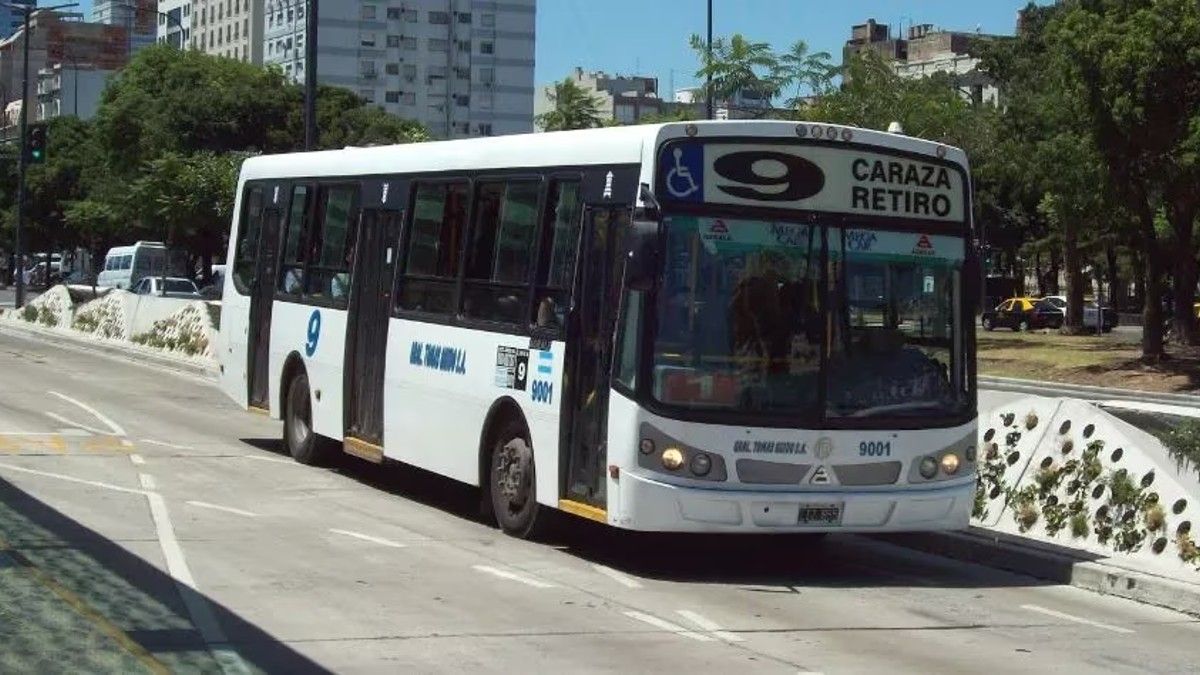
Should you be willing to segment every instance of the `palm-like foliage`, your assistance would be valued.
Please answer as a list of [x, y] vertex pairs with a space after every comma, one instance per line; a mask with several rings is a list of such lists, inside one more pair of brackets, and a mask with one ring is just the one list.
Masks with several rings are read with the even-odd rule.
[[801, 39], [793, 44], [788, 52], [779, 57], [779, 65], [777, 75], [781, 89], [795, 85], [795, 95], [787, 100], [786, 105], [790, 108], [798, 108], [803, 99], [801, 93], [806, 85], [813, 94], [819, 95], [827, 92], [839, 68], [831, 64], [831, 55], [827, 52], [810, 53], [807, 43]]
[[707, 52], [705, 41], [697, 34], [690, 37], [690, 44], [699, 56], [702, 66], [695, 75], [705, 81], [711, 76], [710, 92], [715, 100], [733, 101], [741, 93], [750, 92], [767, 99], [774, 98], [782, 88], [779, 80], [780, 62], [767, 42], [752, 42], [740, 34], [734, 34], [730, 39], [718, 38], [713, 41], [711, 59]]
[[602, 126], [603, 122], [600, 110], [601, 101], [597, 97], [581, 88], [570, 77], [554, 84], [554, 91], [550, 96], [555, 108], [536, 117], [538, 124], [547, 131], [554, 131], [591, 128]]

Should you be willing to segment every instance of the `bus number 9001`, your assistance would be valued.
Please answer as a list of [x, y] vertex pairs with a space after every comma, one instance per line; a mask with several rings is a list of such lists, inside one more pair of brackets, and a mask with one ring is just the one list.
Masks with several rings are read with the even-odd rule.
[[873, 457], [877, 457], [890, 456], [891, 453], [890, 442], [886, 441], [876, 442], [861, 442], [859, 448], [860, 456]]

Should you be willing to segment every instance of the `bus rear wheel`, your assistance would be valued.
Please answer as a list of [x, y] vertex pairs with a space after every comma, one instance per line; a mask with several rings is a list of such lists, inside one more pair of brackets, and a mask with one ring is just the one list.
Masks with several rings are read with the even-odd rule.
[[284, 417], [283, 440], [291, 456], [298, 462], [308, 465], [319, 464], [329, 459], [329, 444], [322, 439], [312, 429], [312, 411], [308, 380], [306, 374], [301, 373], [292, 378], [288, 387]]
[[504, 533], [521, 538], [532, 538], [539, 532], [541, 523], [546, 519], [536, 499], [534, 456], [527, 435], [520, 424], [510, 423], [503, 427], [493, 448], [489, 477], [489, 490], [492, 510], [498, 524]]

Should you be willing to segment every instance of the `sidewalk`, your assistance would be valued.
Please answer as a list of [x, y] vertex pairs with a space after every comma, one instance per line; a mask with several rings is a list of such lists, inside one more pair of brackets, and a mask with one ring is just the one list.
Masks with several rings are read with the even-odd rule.
[[1067, 397], [1093, 401], [1121, 400], [1159, 403], [1200, 407], [1200, 395], [1150, 392], [1145, 391], [1049, 382], [1025, 379], [981, 375], [977, 378], [980, 389], [984, 389], [1053, 397]]

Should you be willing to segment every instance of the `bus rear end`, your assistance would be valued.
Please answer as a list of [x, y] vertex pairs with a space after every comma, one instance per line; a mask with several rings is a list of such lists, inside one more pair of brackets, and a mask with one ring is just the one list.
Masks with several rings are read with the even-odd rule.
[[973, 298], [978, 294], [977, 269], [970, 251], [970, 200], [966, 161], [960, 151], [915, 139], [836, 126], [781, 123], [711, 124], [665, 126], [645, 165], [652, 171], [632, 230], [637, 241], [626, 268], [612, 356], [613, 387], [608, 403], [605, 477], [599, 490], [569, 483], [571, 501], [603, 508], [603, 521], [635, 530], [759, 532], [940, 530], [966, 528], [972, 510], [976, 477], [976, 399], [974, 381]]

